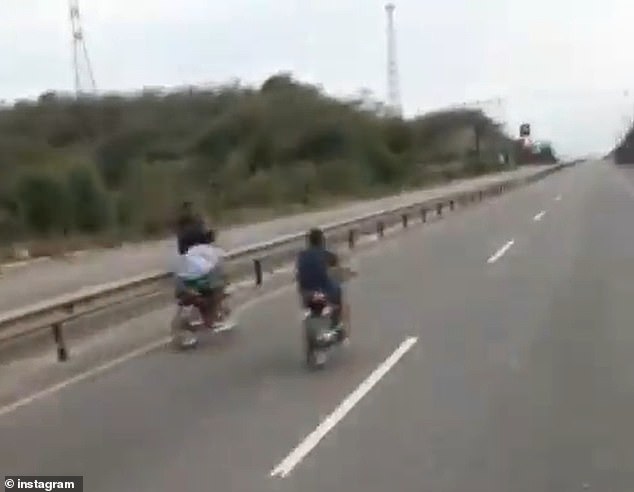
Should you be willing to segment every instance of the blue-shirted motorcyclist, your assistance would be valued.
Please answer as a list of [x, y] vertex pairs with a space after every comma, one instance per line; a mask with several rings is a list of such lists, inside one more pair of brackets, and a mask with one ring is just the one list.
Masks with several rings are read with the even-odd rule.
[[307, 307], [308, 301], [314, 292], [324, 292], [333, 308], [333, 325], [342, 331], [343, 338], [348, 337], [342, 322], [342, 313], [344, 307], [341, 284], [329, 274], [329, 269], [339, 266], [339, 260], [336, 254], [326, 249], [324, 233], [318, 228], [309, 231], [307, 238], [307, 248], [298, 254], [296, 265], [296, 279], [303, 306]]

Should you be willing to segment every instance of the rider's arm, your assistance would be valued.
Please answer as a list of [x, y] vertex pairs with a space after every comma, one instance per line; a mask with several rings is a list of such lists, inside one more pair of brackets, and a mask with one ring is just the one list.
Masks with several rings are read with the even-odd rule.
[[336, 253], [328, 250], [326, 252], [327, 263], [329, 268], [333, 268], [338, 266], [339, 264], [339, 259]]
[[330, 253], [329, 268], [332, 276], [340, 282], [345, 282], [351, 278], [357, 275], [357, 273], [349, 264], [346, 257], [343, 258], [335, 253]]
[[212, 267], [211, 270], [222, 282], [225, 287], [229, 282], [229, 276], [225, 266], [225, 262], [226, 252], [221, 248], [213, 244], [209, 244], [204, 251], [209, 262]]
[[307, 255], [304, 250], [297, 255], [295, 267], [295, 278], [297, 289], [300, 293], [305, 289], [307, 280], [306, 277], [307, 273], [306, 267]]

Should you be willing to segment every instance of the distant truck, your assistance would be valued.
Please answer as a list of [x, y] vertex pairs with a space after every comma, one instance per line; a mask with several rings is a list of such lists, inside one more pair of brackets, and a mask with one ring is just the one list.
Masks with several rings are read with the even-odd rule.
[[521, 138], [516, 140], [515, 145], [515, 159], [518, 164], [550, 164], [558, 162], [550, 143], [546, 142], [539, 142], [531, 143], [524, 139]]

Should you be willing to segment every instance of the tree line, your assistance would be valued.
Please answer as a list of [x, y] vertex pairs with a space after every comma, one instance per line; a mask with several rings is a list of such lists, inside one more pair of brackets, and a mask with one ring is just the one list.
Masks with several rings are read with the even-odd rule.
[[342, 100], [328, 96], [320, 88], [297, 81], [287, 74], [274, 75], [258, 88], [232, 84], [211, 88], [190, 88], [170, 91], [148, 90], [132, 95], [111, 94], [79, 99], [50, 92], [33, 101], [22, 101], [0, 110], [0, 237], [5, 241], [78, 234], [93, 235], [115, 230], [121, 234], [149, 235], [166, 233], [179, 202], [189, 199], [219, 221], [232, 219], [242, 210], [287, 210], [291, 207], [308, 207], [350, 197], [369, 197], [433, 182], [498, 170], [513, 163], [507, 158], [514, 143], [504, 135], [497, 124], [478, 110], [441, 111], [408, 119], [389, 117], [381, 105], [363, 98]]

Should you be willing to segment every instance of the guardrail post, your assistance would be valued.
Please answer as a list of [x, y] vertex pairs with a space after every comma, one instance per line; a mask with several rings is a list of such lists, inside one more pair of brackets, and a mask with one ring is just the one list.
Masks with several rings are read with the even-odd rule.
[[262, 265], [261, 260], [259, 259], [255, 259], [253, 260], [254, 264], [255, 280], [256, 286], [261, 286], [263, 282]]
[[348, 233], [348, 243], [349, 249], [353, 249], [355, 246], [355, 233], [354, 229], [350, 229]]
[[483, 192], [481, 189], [478, 194], [478, 198], [480, 202], [481, 201], [483, 200]]
[[384, 224], [382, 221], [378, 221], [380, 222], [377, 222], [377, 234], [379, 238], [383, 238], [384, 236]]
[[54, 338], [57, 348], [57, 357], [58, 361], [62, 362], [68, 360], [68, 352], [63, 338], [62, 327], [61, 323], [56, 323], [52, 325], [52, 329]]
[[407, 214], [403, 214], [402, 217], [402, 223], [404, 228], [407, 228], [408, 226], [408, 216]]
[[438, 203], [436, 207], [438, 216], [442, 216], [443, 203]]
[[450, 210], [454, 211], [455, 205], [454, 200], [450, 200], [449, 204], [450, 206]]
[[427, 219], [427, 209], [423, 207], [420, 212], [421, 214], [421, 218], [423, 223], [425, 223]]

